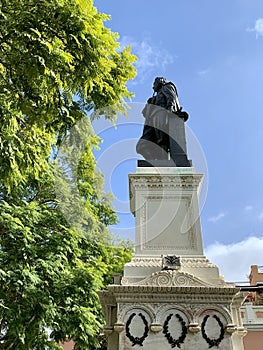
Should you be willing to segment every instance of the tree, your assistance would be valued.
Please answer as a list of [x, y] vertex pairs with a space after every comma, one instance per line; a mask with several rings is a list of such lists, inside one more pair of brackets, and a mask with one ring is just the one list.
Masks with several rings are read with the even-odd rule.
[[134, 77], [134, 68], [131, 63], [135, 59], [130, 53], [130, 49], [126, 48], [122, 51], [118, 50], [117, 34], [112, 32], [104, 26], [103, 21], [109, 17], [98, 13], [91, 0], [42, 0], [38, 1], [30, 0], [22, 0], [18, 2], [13, 0], [3, 0], [0, 6], [0, 23], [1, 27], [0, 42], [1, 47], [0, 56], [0, 74], [1, 128], [7, 139], [1, 140], [2, 160], [1, 176], [5, 180], [5, 186], [9, 189], [21, 181], [25, 181], [34, 166], [34, 175], [37, 179], [40, 172], [48, 169], [47, 159], [50, 154], [50, 147], [61, 139], [69, 128], [82, 118], [87, 110], [117, 105], [118, 109], [122, 109], [124, 97], [132, 97], [125, 85], [128, 80]]
[[[77, 165], [70, 152], [78, 149], [78, 130], [87, 111], [100, 111], [106, 107], [109, 112], [105, 117], [113, 119], [117, 112], [125, 110], [125, 99], [132, 96], [126, 87], [126, 82], [134, 77], [135, 71], [132, 64], [135, 58], [127, 47], [121, 51], [118, 46], [118, 36], [103, 25], [108, 16], [98, 13], [91, 0], [2, 0], [0, 7], [0, 115], [1, 121], [0, 144], [0, 286], [0, 349], [38, 350], [59, 348], [58, 342], [69, 337], [74, 339], [76, 349], [98, 348], [96, 337], [103, 324], [97, 293], [108, 281], [113, 269], [120, 270], [122, 265], [129, 259], [132, 249], [128, 242], [114, 243], [106, 226], [115, 223], [117, 219], [108, 196], [103, 193], [103, 176], [97, 173], [92, 149], [98, 146], [99, 138], [92, 133], [91, 122], [85, 122], [83, 126], [87, 136], [81, 144]], [[68, 145], [62, 152], [60, 146]]]

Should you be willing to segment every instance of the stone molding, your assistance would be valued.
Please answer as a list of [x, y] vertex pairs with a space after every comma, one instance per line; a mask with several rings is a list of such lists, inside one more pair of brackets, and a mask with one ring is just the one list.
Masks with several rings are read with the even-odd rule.
[[162, 192], [164, 195], [164, 190], [169, 191], [173, 190], [174, 194], [177, 193], [177, 196], [182, 194], [184, 192], [198, 192], [199, 188], [200, 188], [203, 176], [202, 174], [189, 174], [179, 175], [171, 174], [173, 175], [159, 174], [129, 174], [129, 191], [131, 212], [134, 214], [135, 210], [134, 203], [136, 191], [138, 193], [149, 191], [153, 194], [155, 191], [155, 194]]
[[125, 266], [136, 267], [162, 267], [162, 258], [160, 257], [139, 257], [135, 257], [137, 256], [133, 257], [131, 261], [125, 264]]
[[147, 174], [129, 174], [129, 178], [131, 186], [130, 190], [146, 189], [151, 187], [151, 190], [155, 188], [158, 189], [162, 188], [185, 189], [198, 189], [201, 183], [203, 176], [202, 174], [190, 174], [170, 175], [162, 174], [158, 175], [154, 174], [155, 175]]
[[138, 285], [160, 286], [158, 287], [166, 286], [170, 287], [171, 286], [178, 286], [182, 287], [191, 286], [213, 286], [210, 284], [205, 282], [198, 278], [193, 276], [193, 275], [187, 273], [169, 270], [165, 271], [160, 271], [152, 274], [151, 276], [147, 277], [138, 283]]
[[218, 300], [222, 297], [222, 302], [232, 300], [235, 294], [239, 292], [240, 289], [233, 286], [197, 286], [193, 287], [189, 286], [156, 286], [128, 285], [108, 285], [108, 292], [115, 294], [116, 298], [123, 299], [132, 297], [133, 300], [144, 299], [150, 296], [152, 299], [156, 297], [163, 301], [163, 299], [170, 298], [174, 300], [178, 299], [184, 300], [187, 304], [189, 301], [189, 296], [191, 300], [192, 298], [196, 299], [201, 298], [201, 302], [205, 303], [211, 300]]
[[209, 261], [205, 256], [203, 257], [183, 257], [182, 255], [181, 260], [181, 262], [182, 266], [189, 267], [194, 268], [192, 267], [199, 268], [205, 268], [210, 267], [208, 268], [213, 268], [217, 267], [217, 266]]
[[206, 314], [211, 312], [221, 314], [224, 318], [228, 324], [231, 324], [231, 312], [226, 304], [218, 305], [211, 305], [207, 304], [205, 305], [201, 303], [197, 304], [187, 304], [185, 303], [175, 304], [172, 302], [168, 304], [160, 303], [147, 303], [143, 304], [133, 303], [120, 303], [118, 310], [118, 318], [117, 323], [122, 323], [126, 315], [128, 315], [133, 312], [139, 312], [139, 311], [147, 313], [151, 322], [160, 324], [162, 321], [162, 317], [163, 315], [172, 311], [179, 311], [185, 315], [189, 323], [195, 323], [202, 319]]
[[[126, 266], [135, 267], [162, 267], [162, 258], [160, 257], [135, 256], [134, 256], [130, 262], [126, 263]], [[217, 266], [216, 265], [210, 262], [205, 256], [199, 257], [188, 257], [180, 256], [180, 258], [181, 266], [195, 268], [214, 268]]]

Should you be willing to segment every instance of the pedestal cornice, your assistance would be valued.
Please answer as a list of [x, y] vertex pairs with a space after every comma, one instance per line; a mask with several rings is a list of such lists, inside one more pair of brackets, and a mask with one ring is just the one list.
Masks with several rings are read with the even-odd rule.
[[129, 174], [130, 190], [130, 195], [134, 190], [151, 188], [152, 189], [156, 188], [157, 189], [163, 188], [184, 189], [194, 189], [198, 190], [201, 184], [203, 178], [203, 174], [165, 174], [159, 173], [161, 174], [155, 173], [157, 174], [144, 173], [146, 174]]

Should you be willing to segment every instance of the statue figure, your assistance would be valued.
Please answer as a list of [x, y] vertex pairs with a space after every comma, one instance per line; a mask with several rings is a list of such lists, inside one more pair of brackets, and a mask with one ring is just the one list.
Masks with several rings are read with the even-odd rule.
[[[176, 130], [171, 133], [169, 128], [170, 120], [176, 117], [185, 122], [188, 118], [188, 114], [182, 110], [179, 104], [178, 96], [176, 87], [173, 83], [168, 81], [163, 77], [156, 77], [152, 86], [154, 91], [153, 96], [149, 98], [142, 112], [142, 113], [145, 118], [145, 122], [143, 130], [143, 133], [136, 146], [136, 151], [140, 154], [147, 160], [168, 160], [172, 153], [172, 146], [175, 142], [176, 136]], [[179, 147], [183, 153], [186, 153], [186, 145], [179, 145]], [[184, 128], [183, 130], [183, 138], [185, 142]], [[187, 159], [186, 154], [183, 155]], [[171, 157], [175, 162], [177, 161]], [[177, 149], [178, 147], [178, 141], [177, 143]]]

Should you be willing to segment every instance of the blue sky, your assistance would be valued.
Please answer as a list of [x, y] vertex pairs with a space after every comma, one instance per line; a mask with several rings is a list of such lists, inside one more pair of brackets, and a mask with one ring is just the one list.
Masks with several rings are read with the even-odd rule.
[[263, 137], [263, 0], [186, 0], [182, 1], [174, 0], [135, 0], [131, 1], [117, 0], [95, 0], [94, 4], [100, 12], [111, 14], [111, 20], [106, 22], [106, 26], [119, 33], [121, 46], [131, 45], [133, 53], [138, 56], [137, 66], [138, 70], [137, 77], [127, 85], [135, 94], [128, 117], [120, 116], [115, 130], [109, 123], [100, 122], [94, 128], [105, 139], [97, 156], [99, 165], [105, 175], [106, 190], [111, 190], [116, 198], [114, 203], [122, 222], [111, 230], [125, 238], [134, 238], [134, 220], [129, 212], [128, 187], [127, 174], [135, 172], [136, 162], [135, 143], [141, 134], [143, 119], [140, 112], [147, 98], [152, 95], [152, 83], [155, 76], [164, 76], [176, 84], [181, 104], [190, 115], [187, 125], [187, 138], [189, 154], [197, 171], [205, 173], [205, 182], [200, 202], [202, 231], [205, 250], [211, 261], [219, 265], [221, 273], [229, 280], [245, 281], [251, 264], [263, 265], [263, 166], [262, 161]]

